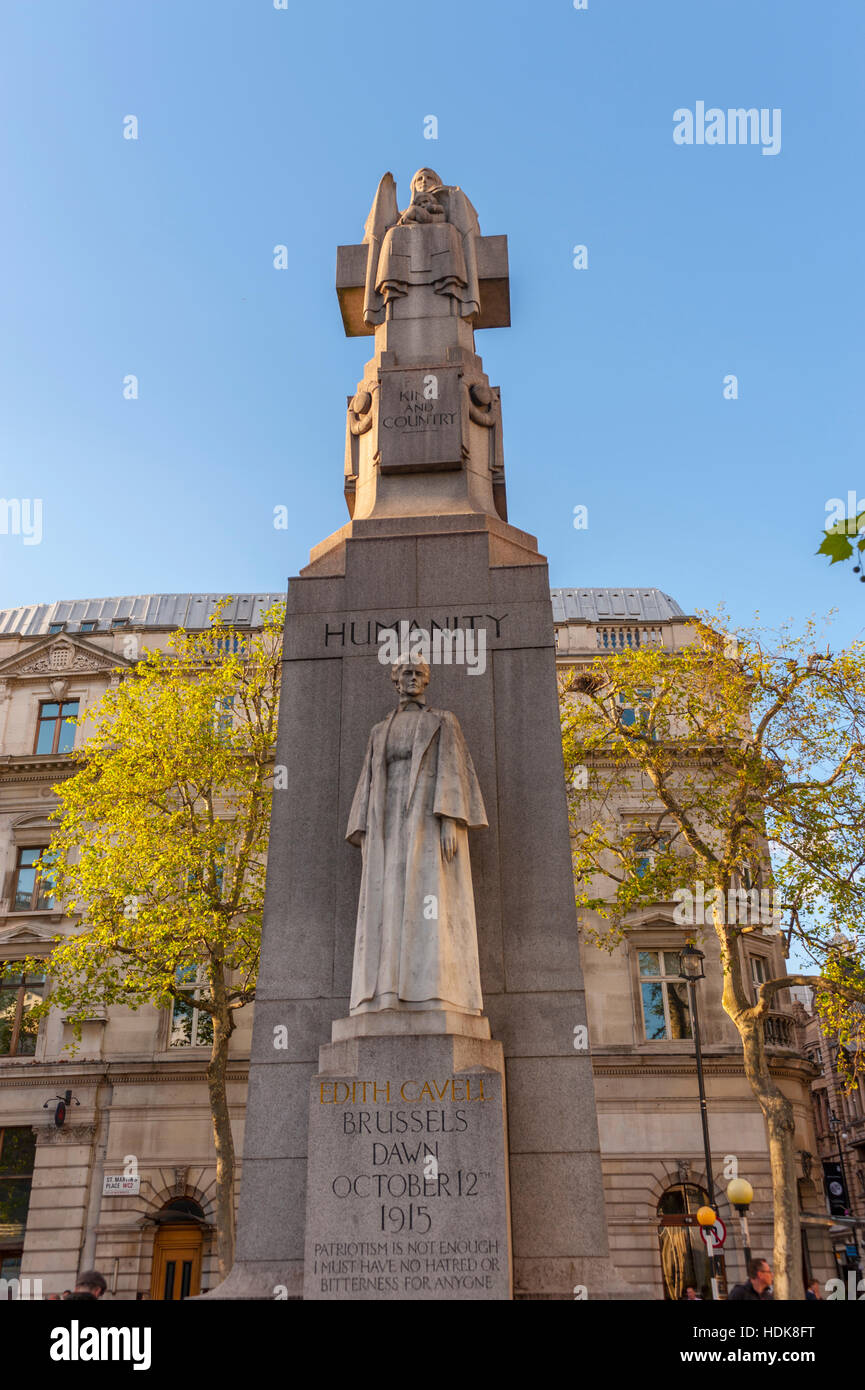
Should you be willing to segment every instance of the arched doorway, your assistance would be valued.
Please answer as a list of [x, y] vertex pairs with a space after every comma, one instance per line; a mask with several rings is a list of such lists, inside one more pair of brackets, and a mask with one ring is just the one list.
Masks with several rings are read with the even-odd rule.
[[[707, 1248], [696, 1225], [672, 1225], [659, 1228], [659, 1241], [665, 1300], [683, 1300], [687, 1286], [692, 1286], [705, 1301], [711, 1298], [711, 1272]], [[701, 1205], [708, 1205], [708, 1194], [698, 1185], [687, 1183], [678, 1183], [667, 1189], [660, 1199], [657, 1210], [658, 1216], [695, 1214]]]
[[189, 1198], [177, 1198], [167, 1203], [153, 1218], [158, 1224], [153, 1251], [151, 1287], [151, 1299], [159, 1301], [176, 1301], [200, 1294], [203, 1241], [204, 1214], [198, 1203]]

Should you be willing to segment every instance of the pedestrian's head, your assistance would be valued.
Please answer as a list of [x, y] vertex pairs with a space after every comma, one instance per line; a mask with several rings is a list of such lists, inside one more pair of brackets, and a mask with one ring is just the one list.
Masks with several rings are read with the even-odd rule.
[[92, 1294], [94, 1298], [99, 1298], [105, 1293], [107, 1286], [105, 1278], [97, 1270], [88, 1270], [79, 1275], [75, 1289]]
[[820, 1280], [816, 1278], [812, 1278], [808, 1283], [807, 1287], [818, 1297], [820, 1296], [821, 1284]]
[[685, 1296], [687, 1300], [692, 1301], [698, 1300], [698, 1296], [694, 1286], [687, 1286], [685, 1290]]
[[747, 1268], [749, 1277], [756, 1287], [760, 1290], [766, 1289], [772, 1284], [773, 1276], [769, 1262], [761, 1257], [749, 1261]]

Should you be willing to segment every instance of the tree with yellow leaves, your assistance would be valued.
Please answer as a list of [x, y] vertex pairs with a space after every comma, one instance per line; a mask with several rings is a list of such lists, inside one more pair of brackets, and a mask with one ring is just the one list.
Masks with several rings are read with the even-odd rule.
[[[705, 616], [692, 622], [691, 640], [674, 652], [653, 644], [602, 655], [562, 676], [563, 745], [569, 786], [576, 893], [582, 928], [594, 943], [612, 949], [624, 938], [632, 912], [664, 902], [692, 940], [700, 932], [693, 905], [705, 901], [704, 925], [717, 936], [723, 975], [722, 1005], [740, 1035], [747, 1078], [766, 1121], [773, 1187], [775, 1298], [803, 1299], [793, 1107], [770, 1074], [763, 1023], [778, 993], [793, 984], [811, 985], [822, 1021], [854, 1055], [853, 1072], [862, 1063], [864, 982], [862, 925], [865, 906], [865, 643], [837, 653], [819, 649], [813, 622], [801, 634], [727, 630], [727, 622]], [[786, 949], [812, 964], [802, 973], [764, 981], [752, 1003], [743, 976], [742, 937], [754, 930], [786, 933]], [[631, 813], [624, 822], [617, 812], [624, 798]]]
[[91, 712], [92, 733], [74, 757], [78, 770], [55, 788], [60, 801], [53, 815], [59, 822], [43, 861], [65, 913], [80, 918], [70, 934], [60, 940], [49, 958], [50, 992], [38, 1011], [61, 1007], [80, 1038], [81, 1023], [98, 1007], [116, 1005], [170, 1007], [181, 1027], [190, 1023], [193, 1005], [200, 1017], [199, 1038], [210, 1045], [207, 1077], [216, 1159], [216, 1215], [219, 1269], [224, 1278], [233, 1263], [235, 1156], [226, 1092], [228, 1052], [238, 1010], [253, 1000], [258, 966], [277, 721], [283, 608], [277, 604], [263, 615], [261, 631], [238, 633], [223, 623], [222, 604], [204, 633], [175, 633], [168, 650], [148, 651]]

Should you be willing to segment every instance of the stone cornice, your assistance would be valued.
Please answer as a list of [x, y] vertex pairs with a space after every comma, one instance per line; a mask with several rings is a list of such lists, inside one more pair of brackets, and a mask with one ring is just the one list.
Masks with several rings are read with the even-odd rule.
[[[597, 1076], [617, 1076], [622, 1077], [661, 1076], [693, 1077], [696, 1069], [696, 1064], [655, 1061], [643, 1065], [638, 1057], [630, 1066], [623, 1058], [607, 1064], [592, 1056], [592, 1071]], [[796, 1059], [786, 1059], [782, 1062], [776, 1062], [769, 1057], [769, 1070], [773, 1076], [802, 1082], [810, 1080], [805, 1059], [802, 1066], [797, 1065]], [[745, 1079], [744, 1064], [735, 1065], [732, 1061], [711, 1061], [704, 1056], [703, 1061], [704, 1073], [708, 1076], [735, 1076]]]
[[26, 755], [5, 754], [0, 756], [0, 787], [20, 783], [56, 782], [59, 776], [66, 777], [79, 770], [79, 765], [74, 762], [71, 755], [30, 754]]
[[[162, 1064], [143, 1064], [140, 1071], [129, 1069], [129, 1065], [94, 1061], [90, 1071], [84, 1069], [89, 1063], [76, 1062], [67, 1065], [76, 1067], [76, 1071], [66, 1070], [61, 1062], [39, 1062], [16, 1066], [12, 1060], [0, 1063], [0, 1089], [23, 1086], [76, 1088], [104, 1084], [125, 1085], [163, 1083], [175, 1084], [180, 1083], [206, 1084], [206, 1061], [194, 1070], [180, 1062], [166, 1062]], [[248, 1063], [237, 1061], [226, 1075], [226, 1082], [248, 1082]]]

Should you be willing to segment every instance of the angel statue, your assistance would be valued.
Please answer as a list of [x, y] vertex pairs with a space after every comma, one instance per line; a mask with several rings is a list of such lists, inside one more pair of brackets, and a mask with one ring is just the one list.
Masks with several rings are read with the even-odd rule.
[[[411, 203], [401, 214], [398, 209], [395, 178], [389, 172], [382, 177], [365, 228], [364, 242], [368, 248], [363, 314], [365, 322], [372, 327], [394, 317], [394, 303], [412, 295], [413, 287], [431, 286], [434, 294], [445, 297], [439, 312], [467, 317], [478, 314], [480, 306], [476, 245], [480, 232], [477, 212], [460, 187], [443, 185], [436, 171], [421, 167], [411, 181]], [[430, 300], [420, 291], [428, 307]]]

